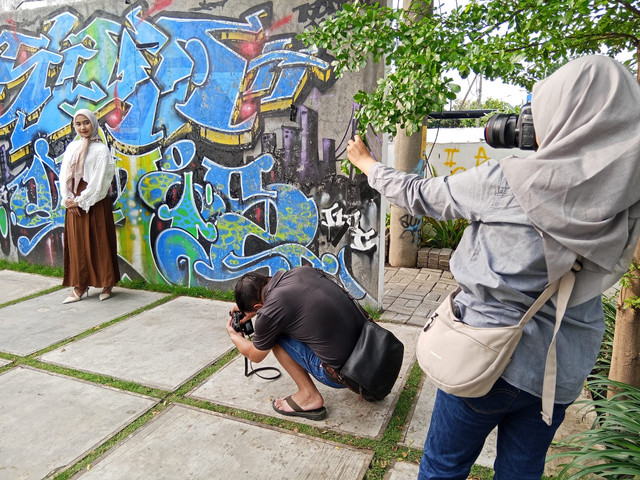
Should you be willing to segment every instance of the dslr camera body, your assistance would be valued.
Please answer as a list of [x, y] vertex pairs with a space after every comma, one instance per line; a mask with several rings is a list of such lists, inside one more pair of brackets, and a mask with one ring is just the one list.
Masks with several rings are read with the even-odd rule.
[[517, 148], [525, 150], [537, 150], [538, 147], [536, 139], [531, 108], [531, 104], [527, 103], [521, 107], [520, 115], [510, 114], [497, 114], [491, 117], [487, 122], [484, 132], [485, 141], [490, 146], [494, 148]]
[[247, 336], [253, 335], [254, 331], [251, 319], [244, 323], [240, 323], [245, 316], [243, 312], [238, 311], [234, 311], [230, 313], [232, 320], [232, 327], [236, 332], [240, 332]]

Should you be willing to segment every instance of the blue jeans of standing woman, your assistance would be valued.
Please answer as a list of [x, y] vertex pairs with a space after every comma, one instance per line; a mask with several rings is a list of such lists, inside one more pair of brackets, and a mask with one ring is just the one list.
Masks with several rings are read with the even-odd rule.
[[438, 390], [419, 472], [419, 480], [466, 479], [473, 464], [481, 452], [486, 438], [494, 428], [498, 427], [496, 460], [494, 464], [495, 480], [539, 480], [543, 474], [546, 454], [556, 431], [564, 419], [567, 404], [555, 404], [552, 425], [548, 426], [541, 418], [541, 399], [518, 389], [500, 378], [487, 395], [479, 398], [461, 398]]

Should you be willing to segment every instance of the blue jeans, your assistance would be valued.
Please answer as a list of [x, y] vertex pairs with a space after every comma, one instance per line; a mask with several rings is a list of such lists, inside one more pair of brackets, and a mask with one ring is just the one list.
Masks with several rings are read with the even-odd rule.
[[438, 390], [419, 472], [419, 480], [466, 479], [474, 462], [480, 454], [487, 436], [497, 425], [498, 429], [496, 459], [494, 464], [495, 480], [539, 480], [543, 474], [546, 454], [556, 431], [564, 419], [567, 404], [555, 404], [552, 425], [548, 427], [541, 417], [541, 399], [518, 389], [500, 378], [487, 395], [479, 398], [461, 398]]
[[301, 366], [318, 381], [323, 384], [333, 388], [345, 388], [343, 384], [336, 383], [327, 376], [322, 366], [321, 361], [308, 345], [285, 335], [280, 335], [277, 339], [276, 343], [282, 347], [289, 355], [293, 360]]

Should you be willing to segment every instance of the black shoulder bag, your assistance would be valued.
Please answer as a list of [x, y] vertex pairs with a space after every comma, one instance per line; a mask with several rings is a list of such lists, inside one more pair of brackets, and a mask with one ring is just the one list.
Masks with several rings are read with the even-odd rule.
[[345, 292], [358, 308], [365, 318], [359, 338], [352, 352], [346, 362], [340, 369], [324, 366], [328, 373], [352, 391], [359, 394], [361, 399], [368, 401], [379, 401], [385, 398], [391, 391], [398, 377], [402, 364], [404, 352], [404, 345], [393, 333], [381, 326], [373, 320], [365, 309], [343, 288]]

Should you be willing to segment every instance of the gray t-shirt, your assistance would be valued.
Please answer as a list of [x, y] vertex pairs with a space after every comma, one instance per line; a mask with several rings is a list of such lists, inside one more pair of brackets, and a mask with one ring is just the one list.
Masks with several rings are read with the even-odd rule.
[[[515, 198], [496, 160], [490, 160], [480, 166], [455, 175], [427, 179], [397, 171], [379, 164], [374, 165], [369, 172], [369, 183], [393, 203], [415, 215], [422, 214], [441, 219], [467, 218], [470, 222], [451, 260], [451, 271], [462, 290], [454, 300], [463, 321], [471, 326], [488, 327], [516, 324], [544, 289], [547, 282], [547, 272], [541, 236], [531, 224]], [[570, 403], [580, 395], [584, 380], [595, 364], [604, 331], [604, 319], [601, 297], [597, 296], [566, 311], [557, 339], [558, 370], [555, 403]], [[552, 335], [555, 321], [555, 308], [549, 300], [525, 327], [522, 338], [502, 376], [509, 383], [541, 398], [546, 356]]]
[[275, 344], [278, 336], [285, 335], [307, 344], [323, 363], [334, 368], [340, 368], [350, 355], [359, 337], [365, 318], [353, 301], [348, 297], [344, 290], [321, 272], [309, 266], [301, 266], [288, 271], [278, 271], [266, 287], [264, 304], [259, 310], [254, 323], [255, 333], [253, 341], [257, 350], [270, 350]]

